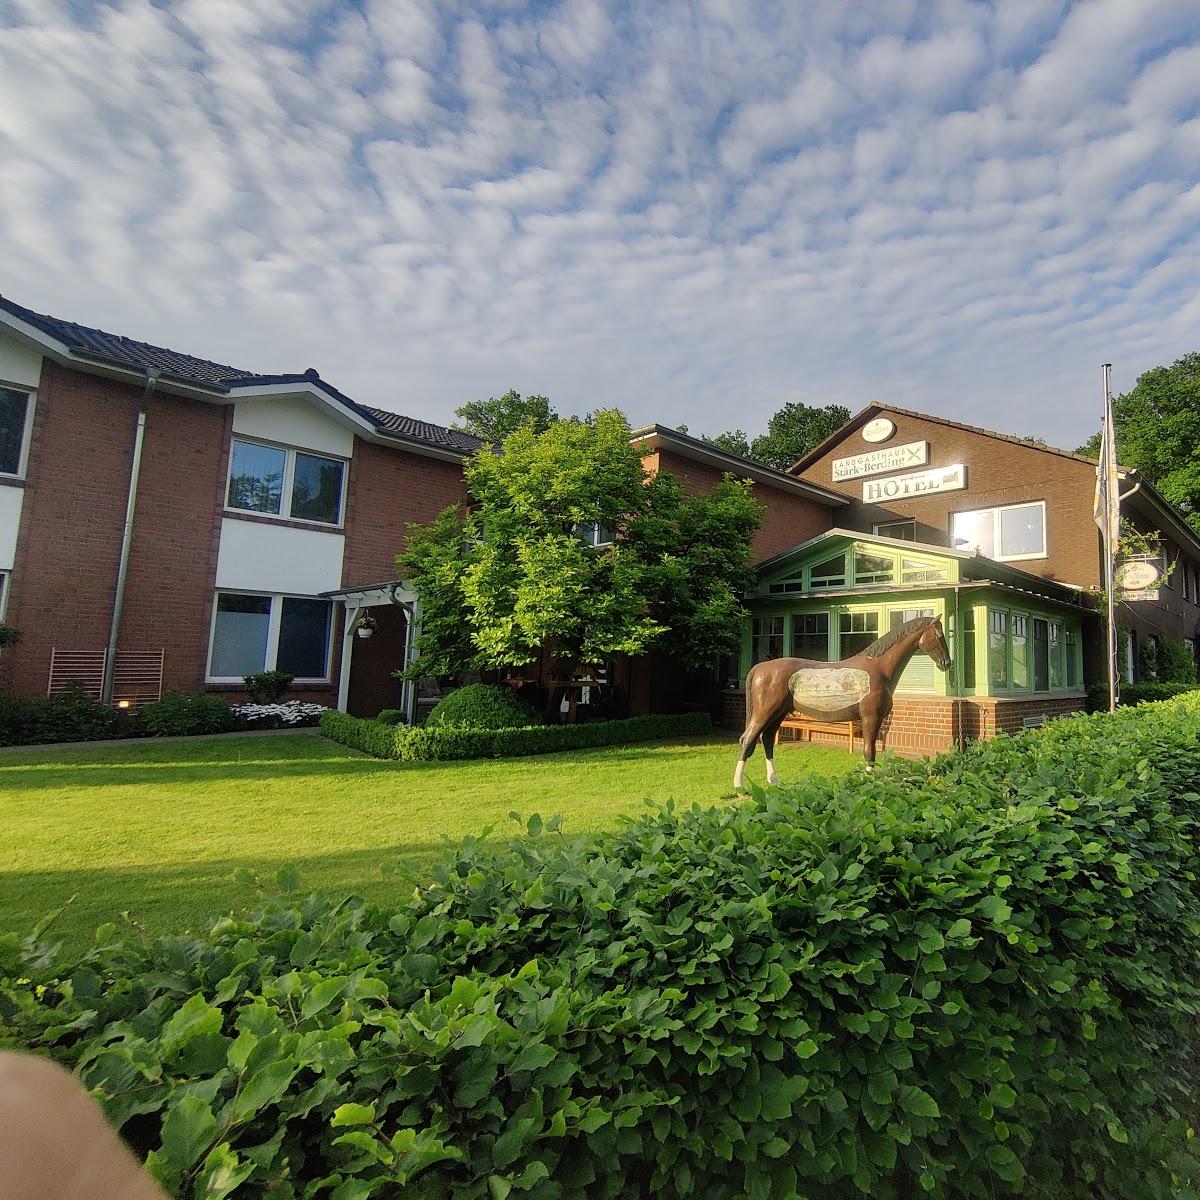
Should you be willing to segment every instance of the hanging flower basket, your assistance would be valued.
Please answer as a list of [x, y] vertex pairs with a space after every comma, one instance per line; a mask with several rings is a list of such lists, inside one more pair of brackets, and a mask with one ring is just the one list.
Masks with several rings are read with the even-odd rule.
[[361, 616], [356, 622], [354, 628], [355, 635], [362, 639], [368, 639], [373, 635], [377, 627], [377, 623], [373, 617], [368, 613]]

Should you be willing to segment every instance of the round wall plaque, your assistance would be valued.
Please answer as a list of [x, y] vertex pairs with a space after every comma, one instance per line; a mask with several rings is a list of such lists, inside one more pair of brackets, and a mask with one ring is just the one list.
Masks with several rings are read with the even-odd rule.
[[1159, 581], [1160, 571], [1156, 563], [1149, 561], [1131, 561], [1122, 565], [1117, 573], [1116, 585], [1126, 591], [1145, 591], [1154, 588]]
[[885, 441], [892, 436], [895, 431], [895, 425], [889, 418], [880, 417], [867, 422], [862, 429], [862, 439], [869, 443], [879, 443]]

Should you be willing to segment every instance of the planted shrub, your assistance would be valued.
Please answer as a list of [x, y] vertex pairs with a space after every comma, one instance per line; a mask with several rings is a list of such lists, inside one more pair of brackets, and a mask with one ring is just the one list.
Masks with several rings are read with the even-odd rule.
[[[1136, 684], [1122, 683], [1119, 690], [1118, 706], [1132, 706], [1142, 703], [1163, 701], [1192, 692], [1200, 691], [1200, 683], [1167, 683], [1145, 682]], [[1088, 685], [1087, 694], [1087, 703], [1089, 711], [1098, 712], [1107, 710], [1109, 701], [1107, 685], [1102, 683]]]
[[20, 640], [22, 635], [20, 630], [12, 626], [0, 622], [0, 649], [10, 647], [17, 644]]
[[91, 697], [79, 686], [73, 686], [61, 693], [45, 697], [23, 698], [6, 695], [0, 697], [0, 745], [24, 745], [110, 739], [129, 735], [132, 731], [132, 722], [128, 715]]
[[247, 920], [223, 918], [207, 936], [121, 943], [110, 925], [82, 961], [56, 965], [46, 943], [0, 939], [0, 1039], [49, 1054], [76, 1069], [169, 1192], [186, 1200], [215, 1195], [565, 1200], [598, 1198], [815, 1199], [1026, 1196], [1048, 1200], [1188, 1197], [1196, 1173], [1183, 1116], [1194, 1109], [1200, 889], [1195, 876], [1200, 808], [1200, 696], [1068, 721], [926, 764], [887, 761], [873, 775], [811, 781], [717, 809], [661, 807], [616, 833], [583, 844], [534, 816], [516, 844], [496, 851], [471, 838], [416, 891], [406, 884], [388, 906], [283, 896]]
[[255, 704], [271, 704], [279, 701], [293, 681], [294, 676], [286, 672], [272, 670], [246, 675], [243, 680], [251, 702]]
[[317, 725], [322, 714], [327, 711], [326, 706], [315, 703], [296, 701], [266, 704], [245, 703], [233, 706], [232, 711], [237, 720], [252, 729], [298, 728]]
[[425, 722], [425, 728], [456, 727], [473, 730], [492, 730], [543, 725], [543, 719], [532, 707], [520, 700], [515, 690], [509, 687], [477, 683], [462, 687], [442, 698], [430, 712]]
[[712, 731], [710, 715], [697, 713], [644, 716], [612, 721], [597, 721], [574, 725], [538, 726], [489, 730], [449, 726], [393, 726], [377, 720], [365, 720], [330, 710], [321, 715], [320, 730], [326, 737], [377, 757], [410, 761], [451, 760], [532, 755], [674, 737], [702, 735]]
[[143, 706], [137, 713], [136, 721], [140, 731], [150, 736], [186, 736], [224, 732], [235, 727], [237, 720], [228, 703], [219, 694], [174, 692], [165, 695], [159, 700]]

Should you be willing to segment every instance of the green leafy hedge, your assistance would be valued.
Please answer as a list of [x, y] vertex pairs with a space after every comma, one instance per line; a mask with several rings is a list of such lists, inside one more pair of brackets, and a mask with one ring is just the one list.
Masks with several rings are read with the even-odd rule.
[[321, 715], [320, 730], [326, 737], [377, 757], [407, 761], [448, 760], [524, 756], [674, 737], [702, 735], [712, 730], [711, 718], [705, 713], [657, 715], [556, 726], [536, 726], [490, 730], [424, 726], [414, 727], [394, 726], [374, 720], [365, 720], [331, 710]]
[[597, 1198], [831, 1200], [1018, 1195], [1044, 1200], [1137, 1200], [1194, 1195], [1195, 1164], [1182, 1115], [1195, 1111], [1199, 932], [1200, 696], [1063, 722], [928, 763], [886, 762], [874, 775], [810, 781], [719, 808], [664, 807], [605, 837], [581, 844], [535, 817], [517, 843], [496, 851], [471, 838], [417, 890], [402, 886], [389, 906], [284, 897], [248, 919], [221, 919], [208, 936], [122, 944], [109, 926], [83, 961], [57, 965], [45, 944], [0, 940], [0, 1039], [48, 1053], [76, 1070], [170, 1192], [186, 1200], [221, 1197], [590, 1200]]
[[429, 713], [424, 724], [425, 728], [450, 727], [490, 730], [528, 727], [543, 724], [543, 719], [531, 706], [522, 701], [512, 687], [475, 683], [457, 689], [442, 698]]
[[[1118, 706], [1131, 706], [1147, 702], [1155, 702], [1167, 700], [1192, 692], [1200, 691], [1200, 683], [1167, 683], [1148, 682], [1135, 684], [1124, 683], [1119, 687]], [[1087, 702], [1088, 710], [1094, 712], [1107, 711], [1109, 700], [1107, 684], [1102, 683], [1088, 685], [1087, 694]]]

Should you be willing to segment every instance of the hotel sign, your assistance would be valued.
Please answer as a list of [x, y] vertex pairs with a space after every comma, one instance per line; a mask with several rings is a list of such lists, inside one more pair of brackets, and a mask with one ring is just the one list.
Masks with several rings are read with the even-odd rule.
[[869, 503], [878, 503], [919, 496], [929, 493], [964, 489], [966, 485], [966, 473], [964, 464], [955, 464], [950, 466], [940, 467], [881, 480], [874, 480], [863, 483], [863, 501]]
[[836, 482], [923, 465], [928, 462], [929, 443], [924, 441], [886, 447], [849, 457], [832, 460], [832, 480]]

